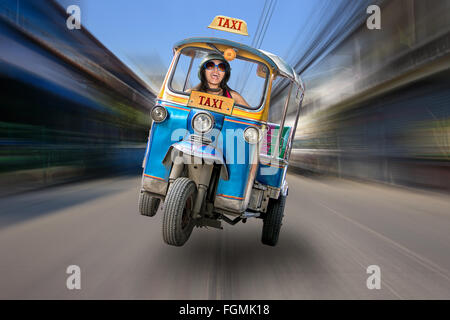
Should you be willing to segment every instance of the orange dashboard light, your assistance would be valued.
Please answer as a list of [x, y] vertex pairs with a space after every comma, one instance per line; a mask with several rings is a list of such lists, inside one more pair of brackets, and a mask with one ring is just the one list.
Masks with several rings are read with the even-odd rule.
[[234, 49], [230, 48], [229, 48], [225, 50], [223, 54], [224, 58], [228, 61], [231, 61], [235, 59], [236, 57], [236, 51]]

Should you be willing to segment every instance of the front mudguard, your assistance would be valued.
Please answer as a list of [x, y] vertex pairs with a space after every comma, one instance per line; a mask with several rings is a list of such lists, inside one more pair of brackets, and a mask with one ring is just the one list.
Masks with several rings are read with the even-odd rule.
[[202, 144], [197, 142], [187, 141], [183, 140], [183, 141], [178, 142], [171, 145], [168, 150], [162, 161], [165, 166], [168, 167], [174, 162], [177, 157], [184, 155], [188, 155], [194, 158], [192, 163], [194, 164], [198, 163], [203, 164], [221, 164], [221, 169], [220, 178], [224, 180], [228, 180], [229, 176], [228, 169], [221, 151], [213, 146], [208, 144]]

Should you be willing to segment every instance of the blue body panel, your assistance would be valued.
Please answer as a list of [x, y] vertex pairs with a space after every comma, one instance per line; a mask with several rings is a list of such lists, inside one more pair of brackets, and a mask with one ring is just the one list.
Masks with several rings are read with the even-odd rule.
[[282, 166], [281, 168], [274, 166], [270, 166], [262, 164], [260, 164], [258, 170], [258, 172], [255, 180], [265, 185], [269, 185], [270, 186], [279, 188], [281, 185], [283, 181], [284, 171], [285, 170]]
[[[260, 123], [255, 121], [247, 120], [212, 112], [208, 112], [215, 117], [214, 130], [204, 136], [212, 139], [212, 145], [197, 147], [196, 150], [210, 154], [222, 155], [227, 167], [229, 180], [220, 179], [217, 188], [217, 194], [233, 198], [242, 199], [245, 195], [245, 191], [253, 163], [255, 159], [257, 146], [246, 143], [243, 135], [244, 129], [250, 126], [260, 127]], [[191, 120], [196, 113], [204, 110], [186, 107], [186, 106], [158, 101], [158, 104], [165, 106], [168, 112], [168, 118], [161, 123], [154, 123], [151, 129], [146, 155], [144, 173], [148, 177], [167, 181], [170, 173], [170, 167], [164, 166], [163, 160], [170, 147], [177, 143], [182, 146], [194, 148], [192, 142], [184, 139], [190, 134], [194, 134], [191, 124]], [[283, 175], [283, 169], [272, 170], [270, 175], [261, 175], [261, 165], [256, 163], [258, 172], [257, 181], [276, 187], [280, 186]], [[176, 129], [180, 130], [173, 134]]]
[[[218, 185], [217, 190], [217, 194], [220, 195], [232, 197], [240, 199], [244, 197], [245, 190], [249, 177], [251, 165], [255, 158], [257, 146], [246, 143], [243, 136], [244, 129], [250, 126], [259, 126], [259, 124], [255, 122], [246, 120], [244, 121], [234, 117], [226, 116], [223, 123], [222, 133], [224, 137], [222, 147], [225, 160], [226, 160], [230, 179], [227, 181], [220, 179]], [[234, 143], [225, 140], [232, 138], [232, 136], [227, 134], [227, 129], [234, 133]], [[241, 153], [243, 149], [245, 153]]]
[[[168, 116], [166, 120], [161, 123], [153, 123], [150, 134], [149, 148], [147, 151], [147, 158], [144, 170], [144, 174], [153, 178], [168, 180], [170, 168], [166, 168], [163, 164], [162, 161], [170, 146], [175, 142], [174, 139], [178, 141], [182, 140], [184, 136], [182, 131], [186, 132], [187, 121], [190, 109], [185, 107], [168, 104], [163, 104], [166, 108], [168, 112]], [[180, 135], [178, 137], [172, 136], [176, 129], [180, 129], [179, 131]]]

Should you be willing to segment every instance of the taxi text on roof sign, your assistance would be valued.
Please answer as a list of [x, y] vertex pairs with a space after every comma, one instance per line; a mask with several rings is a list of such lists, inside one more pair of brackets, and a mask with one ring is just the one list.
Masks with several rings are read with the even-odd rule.
[[209, 28], [235, 33], [248, 36], [247, 27], [247, 23], [243, 20], [237, 19], [224, 16], [216, 16], [208, 27]]
[[234, 103], [233, 99], [221, 96], [206, 93], [197, 91], [192, 91], [189, 100], [188, 106], [207, 110], [224, 114], [231, 115]]

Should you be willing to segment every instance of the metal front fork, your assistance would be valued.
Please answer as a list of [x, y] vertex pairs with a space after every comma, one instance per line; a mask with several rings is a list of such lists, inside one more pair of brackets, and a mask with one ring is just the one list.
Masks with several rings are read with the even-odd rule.
[[201, 211], [207, 192], [211, 178], [213, 166], [212, 164], [202, 164], [196, 165], [191, 163], [188, 167], [188, 174], [191, 179], [194, 180], [197, 186], [197, 195], [193, 211], [193, 218], [201, 218]]
[[[187, 162], [191, 164], [186, 164], [188, 171], [188, 177], [196, 183], [197, 187], [197, 194], [193, 210], [193, 218], [201, 218], [201, 211], [203, 203], [205, 199], [211, 178], [213, 166], [212, 164], [196, 164], [191, 162]], [[184, 161], [181, 161], [181, 159], [175, 159], [178, 161], [174, 161], [171, 172], [169, 178], [169, 185], [179, 177], [182, 175], [185, 165]], [[188, 158], [190, 157], [185, 155], [184, 157]]]
[[174, 182], [177, 178], [181, 176], [182, 173], [184, 168], [184, 164], [181, 157], [177, 157], [174, 162], [172, 168], [171, 172], [169, 176], [169, 185]]

